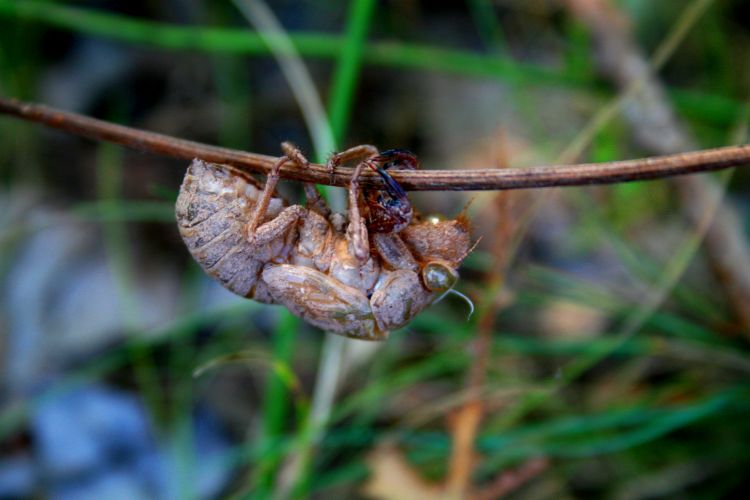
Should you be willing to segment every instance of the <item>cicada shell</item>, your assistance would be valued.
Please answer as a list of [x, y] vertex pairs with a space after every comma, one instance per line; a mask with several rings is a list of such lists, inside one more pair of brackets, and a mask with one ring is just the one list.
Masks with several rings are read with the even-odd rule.
[[[404, 150], [391, 150], [371, 156], [357, 167], [350, 186], [348, 215], [331, 214], [312, 186], [305, 186], [309, 208], [288, 204], [274, 192], [281, 166], [291, 161], [304, 165], [307, 161], [297, 149], [288, 144], [283, 146], [286, 154], [276, 162], [264, 187], [249, 175], [233, 167], [194, 160], [187, 171], [177, 200], [176, 216], [180, 233], [193, 257], [207, 273], [235, 294], [262, 302], [281, 304], [309, 323], [327, 331], [358, 339], [383, 340], [389, 331], [403, 327], [416, 315], [456, 284], [457, 268], [469, 250], [469, 224], [462, 218], [450, 221], [424, 220], [414, 214], [406, 194], [387, 172], [387, 168], [414, 167], [417, 159]], [[356, 177], [364, 165], [377, 171], [385, 181], [384, 192], [359, 193]]]

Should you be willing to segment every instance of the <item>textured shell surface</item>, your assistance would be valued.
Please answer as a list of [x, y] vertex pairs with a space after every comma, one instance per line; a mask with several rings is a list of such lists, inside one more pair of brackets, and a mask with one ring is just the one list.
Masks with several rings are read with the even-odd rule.
[[[253, 178], [229, 166], [211, 164], [197, 159], [188, 167], [176, 204], [176, 217], [180, 233], [191, 254], [206, 272], [231, 291], [239, 295], [264, 301], [264, 294], [254, 295], [255, 288], [264, 264], [283, 252], [287, 241], [272, 241], [260, 247], [250, 244], [246, 237], [246, 227], [255, 204], [261, 192], [261, 188]], [[273, 197], [270, 203], [265, 220], [274, 219], [286, 204], [281, 198]]]
[[364, 258], [355, 251], [356, 240], [350, 238], [349, 217], [335, 213], [327, 216], [299, 205], [289, 205], [274, 192], [259, 226], [249, 235], [249, 226], [264, 189], [252, 176], [230, 166], [214, 164], [195, 159], [189, 167], [182, 183], [176, 205], [176, 217], [179, 231], [191, 255], [208, 274], [233, 293], [261, 302], [280, 304], [309, 323], [325, 330], [349, 337], [368, 340], [382, 340], [388, 337], [388, 332], [403, 327], [425, 308], [444, 294], [444, 288], [435, 291], [424, 284], [424, 270], [432, 266], [447, 276], [458, 278], [456, 270], [470, 249], [469, 223], [462, 214], [455, 220], [422, 219], [418, 215], [400, 232], [370, 232]]

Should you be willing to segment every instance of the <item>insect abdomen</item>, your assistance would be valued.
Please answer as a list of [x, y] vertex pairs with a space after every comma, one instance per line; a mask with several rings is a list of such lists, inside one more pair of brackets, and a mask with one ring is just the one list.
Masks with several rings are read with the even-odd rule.
[[224, 166], [208, 163], [195, 158], [189, 167], [182, 183], [176, 205], [176, 217], [180, 233], [193, 257], [206, 272], [235, 294], [251, 298], [263, 264], [257, 259], [251, 246], [245, 239], [246, 225], [260, 190], [251, 178]]

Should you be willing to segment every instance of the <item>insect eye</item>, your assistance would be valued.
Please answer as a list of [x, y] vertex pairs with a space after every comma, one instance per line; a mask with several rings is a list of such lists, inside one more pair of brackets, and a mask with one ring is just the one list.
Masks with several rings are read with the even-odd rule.
[[423, 268], [422, 273], [423, 280], [426, 286], [430, 291], [437, 292], [442, 292], [448, 290], [454, 286], [458, 279], [458, 275], [455, 270], [447, 265], [447, 263], [437, 262], [430, 262]]

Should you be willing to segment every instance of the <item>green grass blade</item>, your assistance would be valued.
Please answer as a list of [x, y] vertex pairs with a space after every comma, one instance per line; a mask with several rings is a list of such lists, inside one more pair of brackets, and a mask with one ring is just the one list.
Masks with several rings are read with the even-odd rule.
[[[265, 387], [262, 417], [263, 436], [262, 441], [269, 445], [283, 435], [285, 421], [288, 409], [289, 392], [288, 383], [278, 374], [274, 372], [269, 376]], [[283, 309], [274, 336], [274, 363], [288, 364], [293, 357], [297, 331], [300, 325], [300, 320], [287, 311]], [[256, 492], [260, 498], [271, 495], [278, 468], [281, 462], [281, 456], [270, 454], [260, 461], [254, 475], [257, 475]]]
[[341, 145], [345, 135], [351, 113], [352, 102], [360, 71], [365, 43], [375, 5], [375, 0], [357, 0], [352, 5], [346, 31], [346, 43], [342, 44], [342, 49], [334, 75], [329, 107], [329, 117], [336, 144]]
[[[58, 28], [119, 41], [171, 50], [187, 50], [227, 54], [269, 55], [270, 49], [258, 34], [243, 29], [213, 28], [174, 25], [34, 0], [0, 0], [0, 17], [41, 22]], [[528, 85], [551, 85], [585, 89], [589, 92], [604, 93], [604, 89], [587, 75], [572, 74], [564, 69], [520, 62], [496, 55], [490, 56], [417, 44], [388, 42], [370, 42], [363, 50], [364, 62], [374, 65], [448, 73], [458, 75], [494, 79], [509, 83]], [[673, 89], [670, 94], [681, 113], [717, 126], [725, 126], [737, 122], [740, 104], [734, 99], [695, 90]], [[300, 54], [306, 57], [331, 59], [338, 57], [344, 40], [341, 36], [316, 33], [296, 33], [290, 35], [293, 45]]]

